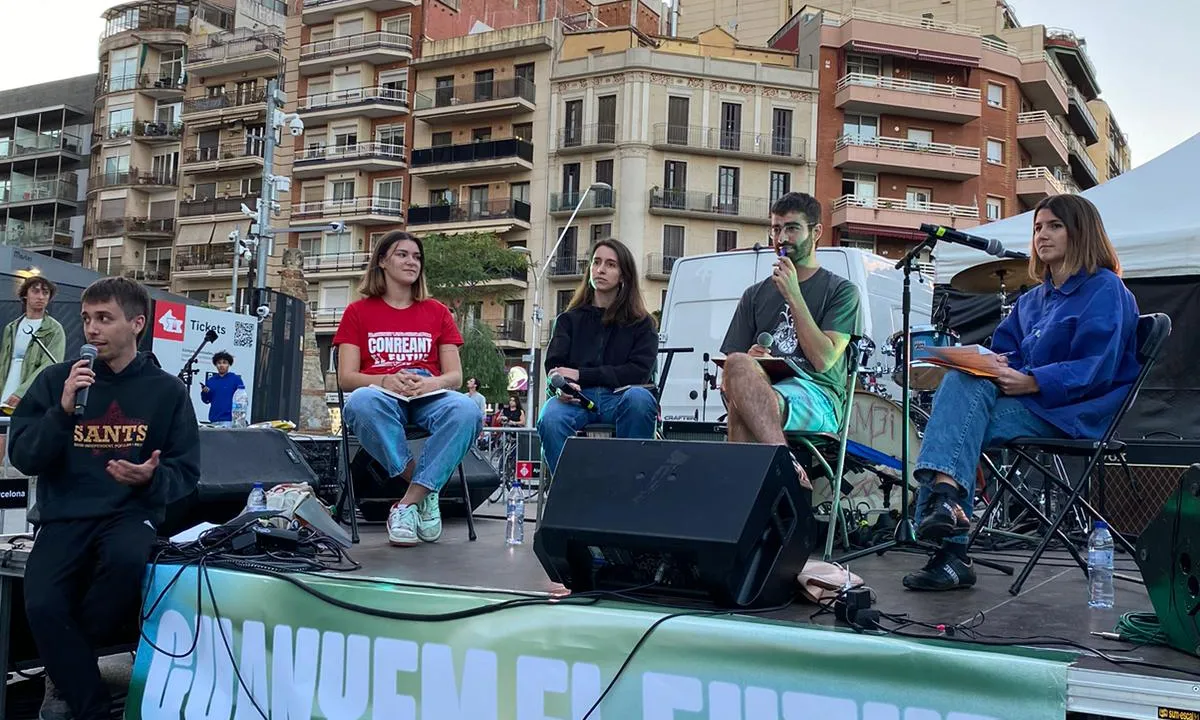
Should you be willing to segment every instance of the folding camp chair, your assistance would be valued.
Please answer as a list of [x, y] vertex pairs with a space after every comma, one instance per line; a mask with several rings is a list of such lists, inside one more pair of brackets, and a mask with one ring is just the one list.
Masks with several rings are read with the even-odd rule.
[[[1016, 461], [1002, 475], [985, 456], [984, 465], [999, 484], [997, 491], [970, 535], [968, 548], [974, 542], [1006, 495], [1011, 495], [1049, 528], [1009, 589], [1012, 595], [1016, 596], [1052, 540], [1056, 538], [1062, 540], [1077, 562], [1086, 573], [1087, 564], [1061, 527], [1068, 514], [1082, 512], [1099, 521], [1105, 521], [1103, 517], [1082, 495], [1091, 475], [1110, 457], [1124, 465], [1125, 444], [1114, 437], [1124, 416], [1132, 406], [1141, 387], [1159, 358], [1166, 340], [1171, 332], [1171, 320], [1166, 314], [1156, 313], [1140, 316], [1137, 327], [1138, 359], [1142, 367], [1129, 392], [1100, 439], [1076, 439], [1021, 437], [993, 450], [1006, 450], [1016, 455]], [[1019, 471], [1026, 465], [1038, 470], [1048, 481], [1070, 493], [1052, 521], [1043, 515], [1033, 503], [1018, 491], [1013, 481]], [[1084, 469], [1073, 482], [1063, 474], [1038, 461], [1037, 454], [1088, 459]], [[1114, 542], [1130, 555], [1134, 556], [1134, 547], [1119, 533], [1113, 533]]]
[[[342, 459], [339, 470], [339, 481], [341, 487], [334, 515], [340, 522], [348, 504], [351, 529], [352, 543], [359, 543], [358, 510], [351, 470], [350, 445], [351, 434], [344, 416], [345, 400], [344, 393], [338, 378], [337, 385], [337, 393], [341, 433], [340, 447]], [[457, 472], [463, 495], [463, 500], [467, 521], [470, 541], [475, 541], [477, 537], [471, 504], [471, 497], [462, 462], [457, 465]], [[418, 425], [409, 424], [404, 426], [405, 438], [410, 441], [428, 437], [429, 433]], [[338, 354], [336, 345], [333, 349], [333, 367], [336, 379], [338, 370]], [[360, 448], [359, 452], [366, 452], [365, 448]]]

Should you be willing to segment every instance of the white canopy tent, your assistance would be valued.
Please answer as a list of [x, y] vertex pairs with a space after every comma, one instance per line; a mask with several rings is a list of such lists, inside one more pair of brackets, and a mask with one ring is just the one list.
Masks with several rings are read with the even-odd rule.
[[[1188, 199], [1200, 161], [1200, 133], [1159, 157], [1114, 179], [1083, 192], [1084, 196], [1098, 207], [1109, 235], [1117, 249], [1125, 278], [1200, 275], [1200, 214]], [[1028, 252], [1032, 233], [1033, 213], [1028, 212], [967, 231], [978, 236], [1000, 240], [1006, 249]], [[972, 248], [940, 241], [934, 251], [938, 283], [949, 283], [954, 274], [966, 268], [996, 259]]]

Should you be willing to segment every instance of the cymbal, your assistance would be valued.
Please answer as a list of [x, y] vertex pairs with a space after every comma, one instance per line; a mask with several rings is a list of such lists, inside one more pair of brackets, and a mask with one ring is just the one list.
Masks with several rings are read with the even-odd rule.
[[1028, 275], [1028, 261], [1021, 259], [1001, 259], [963, 269], [953, 276], [950, 283], [951, 287], [962, 292], [977, 293], [999, 293], [1002, 285], [1006, 291], [1012, 291], [1038, 284]]

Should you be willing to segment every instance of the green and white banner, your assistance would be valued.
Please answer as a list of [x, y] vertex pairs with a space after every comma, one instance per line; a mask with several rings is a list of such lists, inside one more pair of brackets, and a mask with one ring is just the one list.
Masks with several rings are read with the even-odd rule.
[[[333, 605], [283, 580], [245, 573], [189, 568], [170, 588], [145, 624], [127, 703], [126, 718], [208, 720], [351, 720], [582, 720], [647, 628], [665, 614], [639, 605], [558, 603], [509, 609], [445, 622], [388, 619]], [[671, 618], [654, 631], [591, 719], [618, 720], [1061, 720], [1065, 717], [1067, 656], [862, 635], [847, 631], [723, 616]], [[510, 600], [515, 595], [363, 578], [298, 575], [299, 582], [342, 602], [391, 612], [443, 614]], [[176, 567], [160, 566], [149, 581], [149, 604], [154, 602], [176, 573]]]

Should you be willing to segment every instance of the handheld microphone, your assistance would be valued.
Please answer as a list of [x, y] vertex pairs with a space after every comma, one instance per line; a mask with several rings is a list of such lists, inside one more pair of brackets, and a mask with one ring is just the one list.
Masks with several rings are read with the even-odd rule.
[[1029, 259], [1028, 254], [1005, 249], [1000, 241], [993, 238], [984, 238], [942, 226], [927, 224], [920, 225], [921, 231], [938, 238], [978, 250], [998, 258]]
[[595, 411], [595, 404], [578, 390], [571, 386], [565, 378], [557, 373], [550, 376], [551, 386], [562, 393], [578, 399], [583, 407], [587, 410], [591, 411]]
[[774, 340], [774, 336], [770, 333], [763, 331], [757, 337], [757, 344], [765, 349], [770, 350]]
[[[84, 344], [80, 350], [80, 359], [88, 361], [87, 368], [92, 369], [98, 353], [97, 348], [91, 344]], [[75, 415], [82, 415], [88, 401], [90, 386], [83, 388], [76, 393], [75, 406]]]

